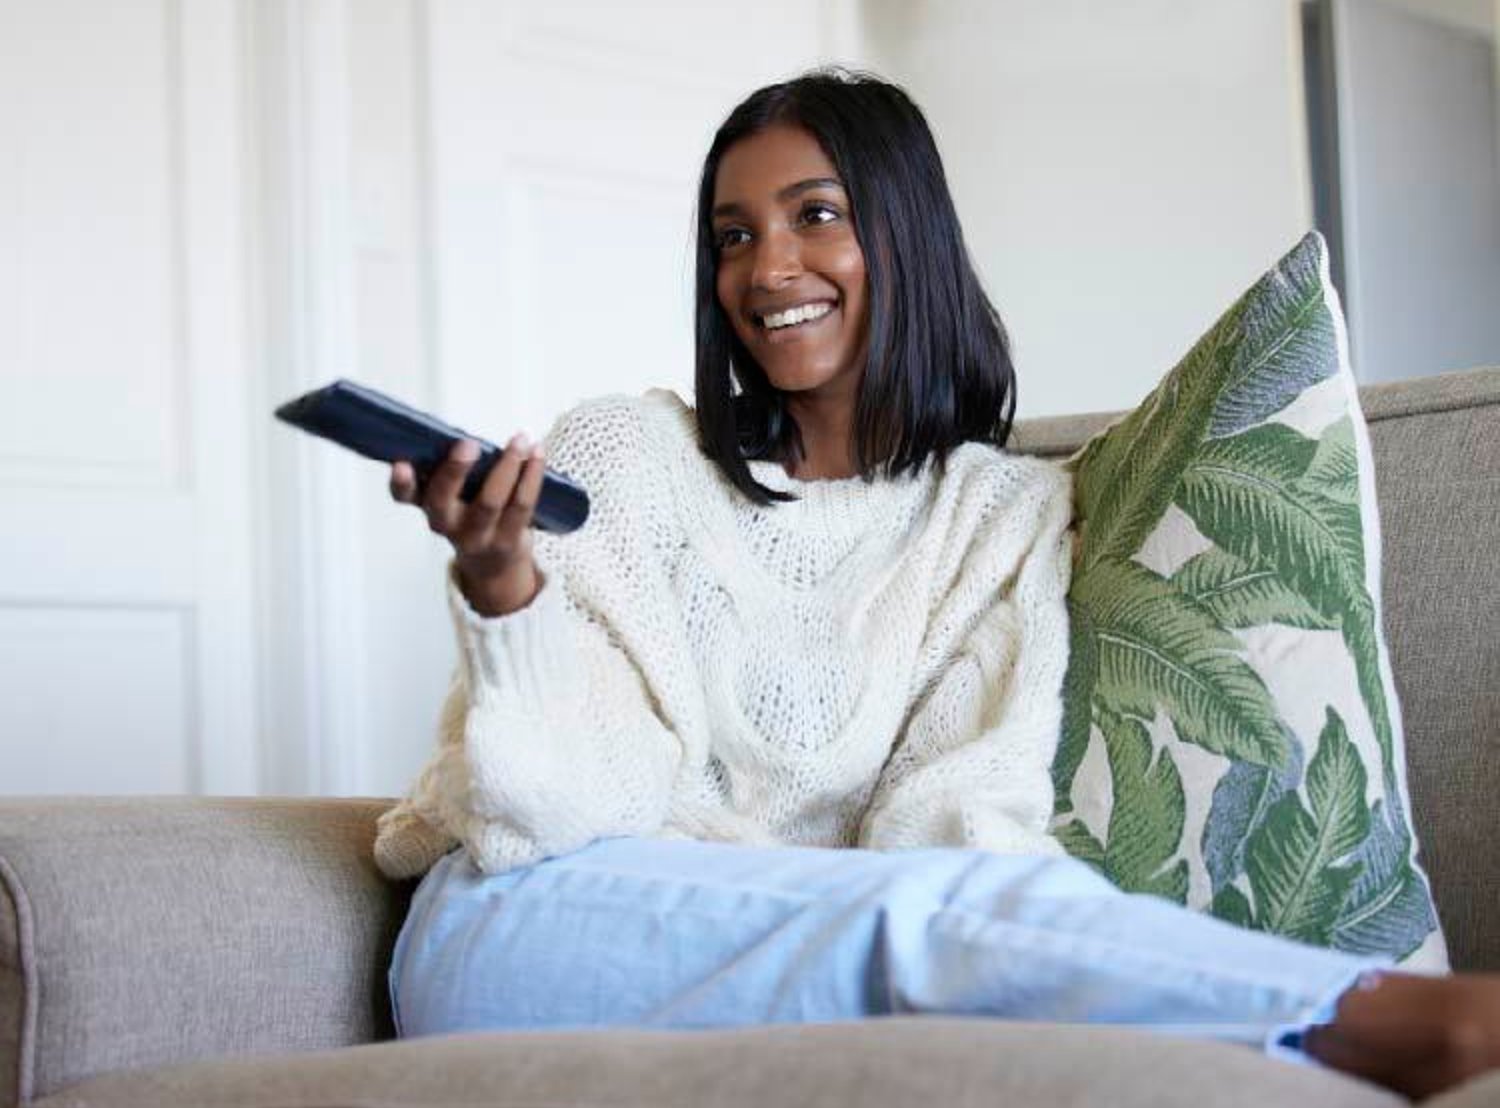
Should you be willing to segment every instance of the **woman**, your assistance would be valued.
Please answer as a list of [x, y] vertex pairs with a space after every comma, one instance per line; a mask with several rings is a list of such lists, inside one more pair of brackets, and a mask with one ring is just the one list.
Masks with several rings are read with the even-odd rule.
[[1004, 332], [969, 263], [937, 151], [922, 114], [900, 89], [871, 77], [821, 72], [756, 91], [722, 125], [706, 158], [699, 196], [696, 409], [665, 390], [583, 403], [552, 428], [545, 455], [592, 493], [593, 516], [575, 535], [530, 533], [545, 451], [516, 436], [472, 505], [456, 498], [475, 449], [462, 443], [420, 492], [408, 464], [392, 467], [391, 495], [419, 506], [455, 550], [447, 583], [461, 659], [442, 717], [440, 747], [406, 799], [381, 820], [376, 860], [391, 877], [424, 875], [392, 961], [392, 997], [403, 1035], [495, 1027], [640, 1025], [694, 1027], [935, 1012], [1129, 1024], [1292, 1051], [1314, 1023], [1309, 1050], [1358, 1073], [1411, 1051], [1386, 1083], [1451, 1081], [1477, 1064], [1445, 1052], [1451, 1028], [1424, 1044], [1383, 1031], [1395, 1010], [1406, 1024], [1432, 982], [1370, 975], [1374, 962], [1250, 933], [1148, 897], [1126, 896], [1064, 853], [1046, 831], [1067, 644], [1070, 488], [1063, 469], [1006, 451], [1016, 386]]

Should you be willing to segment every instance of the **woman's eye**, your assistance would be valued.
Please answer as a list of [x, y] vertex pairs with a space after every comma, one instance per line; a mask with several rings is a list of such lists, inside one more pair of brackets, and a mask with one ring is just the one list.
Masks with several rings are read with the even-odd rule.
[[[800, 217], [804, 222], [816, 225], [826, 224], [838, 220], [842, 215], [835, 207], [821, 203], [814, 203], [804, 206], [800, 213]], [[730, 227], [717, 232], [714, 241], [717, 248], [722, 249], [733, 247], [741, 244], [749, 239], [750, 235], [744, 228]]]

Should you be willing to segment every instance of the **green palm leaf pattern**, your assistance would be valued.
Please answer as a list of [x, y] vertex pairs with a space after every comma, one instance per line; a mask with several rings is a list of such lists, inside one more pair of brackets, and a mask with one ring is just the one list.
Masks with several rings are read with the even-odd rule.
[[1124, 559], [1132, 555], [1158, 523], [1171, 502], [1182, 470], [1188, 465], [1205, 434], [1213, 406], [1212, 401], [1228, 377], [1238, 321], [1233, 308], [1141, 405], [1118, 425], [1115, 432], [1096, 439], [1068, 464], [1075, 471], [1083, 571], [1104, 558]]
[[[1077, 551], [1069, 594], [1070, 662], [1064, 682], [1061, 736], [1052, 769], [1056, 798], [1053, 833], [1062, 846], [1123, 888], [1191, 903], [1236, 924], [1356, 952], [1401, 957], [1421, 948], [1438, 923], [1406, 820], [1376, 602], [1367, 586], [1361, 467], [1368, 464], [1345, 388], [1309, 389], [1348, 371], [1339, 345], [1337, 297], [1327, 282], [1325, 244], [1313, 232], [1228, 310], [1135, 410], [1093, 438], [1065, 464], [1074, 474]], [[1310, 759], [1265, 684], [1272, 673], [1327, 631], [1341, 636], [1381, 759], [1368, 769], [1331, 702]], [[1146, 724], [1164, 719], [1171, 727], [1158, 744]], [[1314, 438], [1300, 430], [1324, 414], [1330, 420]], [[1296, 416], [1271, 420], [1306, 394]], [[1151, 568], [1164, 559], [1175, 567], [1167, 577]], [[1276, 630], [1252, 641], [1246, 632]]]
[[1327, 427], [1319, 437], [1314, 454], [1302, 478], [1304, 483], [1320, 491], [1326, 497], [1342, 503], [1357, 504], [1359, 495], [1358, 460], [1354, 439], [1352, 420], [1346, 415]]
[[1384, 788], [1392, 797], [1401, 795], [1396, 776], [1393, 728], [1379, 666], [1380, 644], [1376, 630], [1378, 622], [1373, 600], [1362, 590], [1357, 596], [1351, 597], [1350, 610], [1344, 614], [1342, 632], [1354, 662], [1357, 682], [1381, 750]]
[[1338, 630], [1339, 622], [1321, 613], [1282, 581], [1274, 569], [1256, 567], [1218, 548], [1211, 548], [1185, 562], [1172, 577], [1172, 583], [1206, 610], [1222, 627], [1247, 628], [1273, 623], [1313, 630]]
[[1185, 800], [1181, 778], [1169, 750], [1163, 749], [1154, 754], [1152, 740], [1141, 720], [1104, 711], [1099, 717], [1109, 759], [1113, 789], [1117, 800], [1112, 809], [1103, 860], [1104, 873], [1120, 887], [1185, 903], [1188, 889], [1188, 867], [1185, 859], [1176, 858], [1185, 822]]
[[1072, 598], [1091, 624], [1096, 667], [1095, 707], [1123, 713], [1150, 719], [1161, 705], [1171, 717], [1179, 738], [1231, 758], [1266, 765], [1279, 763], [1288, 753], [1273, 704], [1261, 679], [1240, 656], [1238, 641], [1162, 576], [1132, 562], [1101, 562], [1073, 586]]
[[1377, 799], [1370, 812], [1370, 833], [1352, 859], [1362, 867], [1334, 926], [1333, 942], [1339, 949], [1368, 954], [1394, 953], [1401, 957], [1418, 948], [1437, 922], [1425, 881], [1410, 862], [1411, 839], [1399, 803], [1388, 805]]
[[1223, 891], [1244, 871], [1244, 854], [1252, 831], [1263, 823], [1272, 806], [1301, 783], [1304, 769], [1302, 747], [1288, 728], [1288, 743], [1291, 754], [1283, 766], [1272, 768], [1236, 761], [1220, 779], [1213, 790], [1209, 817], [1204, 826], [1201, 845], [1203, 859], [1215, 897]]
[[1306, 235], [1281, 263], [1262, 278], [1243, 298], [1243, 340], [1238, 347], [1230, 380], [1215, 405], [1209, 436], [1215, 438], [1236, 434], [1280, 411], [1310, 386], [1335, 374], [1339, 365], [1333, 321], [1324, 301], [1321, 265], [1324, 245], [1315, 231]]
[[1212, 915], [1241, 927], [1258, 929], [1250, 903], [1242, 892], [1234, 885], [1226, 885], [1215, 893], [1209, 909]]
[[1327, 429], [1322, 441], [1314, 441], [1283, 425], [1268, 424], [1207, 444], [1184, 473], [1175, 502], [1214, 544], [1252, 566], [1270, 569], [1286, 587], [1304, 599], [1318, 615], [1340, 627], [1355, 663], [1359, 686], [1379, 742], [1387, 775], [1394, 761], [1392, 729], [1378, 666], [1379, 650], [1374, 606], [1366, 589], [1362, 525], [1356, 489], [1351, 499], [1347, 474], [1353, 439], [1342, 421]]
[[1071, 814], [1073, 778], [1086, 752], [1091, 736], [1094, 690], [1097, 679], [1097, 654], [1094, 629], [1087, 610], [1071, 596], [1068, 601], [1070, 622], [1070, 656], [1063, 689], [1064, 710], [1059, 747], [1053, 762], [1052, 773], [1058, 816]]
[[1300, 475], [1311, 460], [1316, 444], [1288, 427], [1270, 424], [1206, 445], [1184, 474], [1176, 502], [1206, 537], [1251, 565], [1274, 568], [1279, 578], [1325, 616], [1338, 617], [1346, 607], [1349, 593], [1363, 589], [1363, 565], [1352, 565], [1347, 555], [1347, 531], [1352, 523], [1354, 542], [1360, 544], [1358, 510], [1350, 514], [1346, 504], [1328, 500], [1289, 478], [1289, 454], [1276, 455], [1293, 439], [1302, 442]]
[[1104, 847], [1081, 820], [1072, 819], [1053, 827], [1051, 833], [1070, 855], [1091, 865], [1103, 873], [1104, 867]]
[[1254, 898], [1256, 924], [1263, 929], [1313, 944], [1328, 944], [1336, 918], [1363, 867], [1348, 859], [1368, 834], [1369, 814], [1364, 795], [1367, 778], [1363, 765], [1337, 713], [1330, 707], [1305, 781], [1306, 806], [1298, 792], [1289, 792], [1276, 802], [1250, 837], [1246, 854], [1246, 868]]

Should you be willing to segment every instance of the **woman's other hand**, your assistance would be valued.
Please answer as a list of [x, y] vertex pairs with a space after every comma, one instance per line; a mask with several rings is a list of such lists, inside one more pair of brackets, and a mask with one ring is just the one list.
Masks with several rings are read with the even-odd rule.
[[1333, 1023], [1309, 1029], [1302, 1040], [1305, 1051], [1333, 1068], [1368, 1079], [1418, 1100], [1460, 1084], [1481, 1073], [1500, 1066], [1500, 974], [1462, 974], [1440, 978], [1394, 973], [1378, 974], [1367, 983], [1343, 994]]
[[419, 490], [413, 467], [403, 460], [392, 464], [389, 485], [393, 500], [418, 505], [427, 516], [430, 531], [445, 537], [453, 545], [459, 585], [472, 608], [487, 618], [508, 614], [528, 605], [542, 585], [534, 560], [530, 526], [542, 484], [545, 462], [540, 444], [532, 445], [524, 432], [513, 436], [472, 502], [466, 504], [459, 495], [471, 465], [480, 457], [477, 443], [466, 439], [454, 444], [445, 460], [435, 468], [423, 489]]

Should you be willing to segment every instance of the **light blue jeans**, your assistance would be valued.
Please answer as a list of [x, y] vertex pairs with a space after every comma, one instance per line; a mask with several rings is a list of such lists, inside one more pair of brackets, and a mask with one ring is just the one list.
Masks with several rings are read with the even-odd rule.
[[1089, 867], [1072, 859], [1017, 857], [951, 847], [894, 851], [743, 845], [624, 837], [599, 840], [583, 849], [501, 875], [484, 876], [461, 850], [442, 858], [418, 888], [394, 951], [389, 980], [398, 1033], [409, 1036], [473, 1030], [600, 1027], [711, 1028], [781, 1022], [828, 1022], [894, 1014], [928, 1013], [1079, 1023], [1127, 1024], [1167, 1033], [1242, 1042], [1293, 1058], [1299, 1029], [1330, 1017], [1335, 1000], [1366, 970], [1385, 964], [1246, 931], [1153, 897], [1123, 894]]

